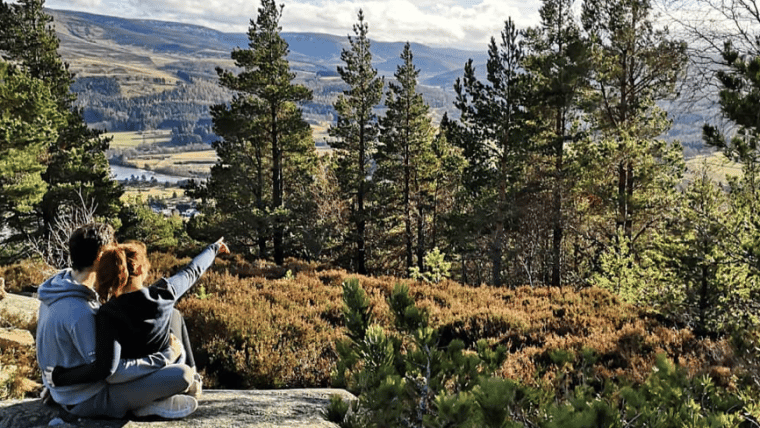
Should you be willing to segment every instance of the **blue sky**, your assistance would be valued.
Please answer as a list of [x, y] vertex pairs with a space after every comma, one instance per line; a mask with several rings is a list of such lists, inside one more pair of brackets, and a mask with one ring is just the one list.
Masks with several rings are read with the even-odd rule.
[[[281, 24], [284, 31], [307, 32], [321, 32], [344, 36], [351, 33], [359, 8], [363, 9], [368, 24], [370, 38], [381, 41], [408, 41], [467, 49], [485, 50], [490, 36], [498, 36], [506, 19], [510, 16], [521, 28], [537, 24], [540, 0], [524, 1], [512, 0], [280, 0], [276, 3], [285, 5]], [[250, 19], [256, 17], [260, 0], [49, 0], [45, 4], [48, 8], [71, 10], [129, 18], [165, 20], [201, 25], [228, 32], [246, 32]]]

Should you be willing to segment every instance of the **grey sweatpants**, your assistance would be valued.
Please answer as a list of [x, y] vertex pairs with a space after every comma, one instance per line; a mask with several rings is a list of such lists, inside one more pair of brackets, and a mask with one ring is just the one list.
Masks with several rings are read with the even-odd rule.
[[128, 412], [145, 406], [156, 400], [168, 397], [185, 391], [190, 385], [193, 380], [194, 370], [183, 364], [170, 364], [151, 374], [130, 382], [115, 384], [109, 384], [95, 396], [75, 406], [64, 406], [68, 412], [78, 416], [87, 417], [102, 417], [123, 418]]

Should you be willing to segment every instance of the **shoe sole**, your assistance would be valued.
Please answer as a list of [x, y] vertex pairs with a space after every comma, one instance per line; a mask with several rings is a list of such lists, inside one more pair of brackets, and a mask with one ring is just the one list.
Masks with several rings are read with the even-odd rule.
[[177, 419], [185, 417], [193, 413], [198, 407], [197, 401], [193, 400], [191, 408], [185, 408], [174, 410], [165, 409], [159, 406], [154, 406], [152, 405], [133, 411], [133, 414], [138, 417], [156, 416], [168, 419]]

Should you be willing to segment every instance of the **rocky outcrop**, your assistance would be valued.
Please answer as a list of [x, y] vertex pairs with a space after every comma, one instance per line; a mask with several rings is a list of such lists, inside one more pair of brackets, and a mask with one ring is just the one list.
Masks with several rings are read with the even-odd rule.
[[34, 348], [35, 344], [35, 341], [30, 331], [21, 329], [11, 328], [0, 328], [0, 349], [11, 348], [19, 349], [20, 348]]
[[60, 408], [43, 405], [39, 399], [0, 401], [0, 428], [37, 428], [52, 426], [63, 428], [91, 427], [96, 428], [137, 428], [141, 427], [162, 428], [217, 428], [222, 427], [281, 428], [318, 428], [337, 427], [337, 424], [326, 421], [322, 416], [322, 410], [326, 409], [331, 395], [337, 394], [346, 400], [354, 400], [354, 396], [344, 390], [336, 389], [292, 389], [290, 390], [251, 390], [247, 391], [227, 390], [205, 390], [199, 400], [199, 406], [196, 412], [184, 419], [167, 421], [154, 419], [148, 420], [126, 419], [122, 420], [106, 419], [78, 419], [69, 417]]
[[13, 293], [6, 293], [5, 297], [0, 300], [0, 314], [6, 321], [10, 321], [12, 325], [18, 328], [24, 328], [33, 330], [36, 323], [40, 302], [37, 298]]

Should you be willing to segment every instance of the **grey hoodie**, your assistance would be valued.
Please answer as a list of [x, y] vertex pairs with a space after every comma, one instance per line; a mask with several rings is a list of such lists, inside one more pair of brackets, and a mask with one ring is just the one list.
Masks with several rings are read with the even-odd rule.
[[[57, 366], [68, 368], [90, 363], [95, 360], [96, 331], [95, 326], [95, 314], [99, 307], [96, 292], [73, 279], [71, 269], [64, 269], [41, 284], [38, 290], [38, 297], [41, 301], [36, 334], [37, 360], [42, 371]], [[93, 383], [87, 383], [58, 387], [49, 385], [47, 377], [43, 375], [43, 382], [56, 402], [63, 405], [76, 405], [90, 398], [106, 387], [107, 383], [121, 383], [136, 379], [151, 373], [168, 364], [166, 355], [159, 353], [144, 358], [133, 360], [122, 360], [107, 379]]]

